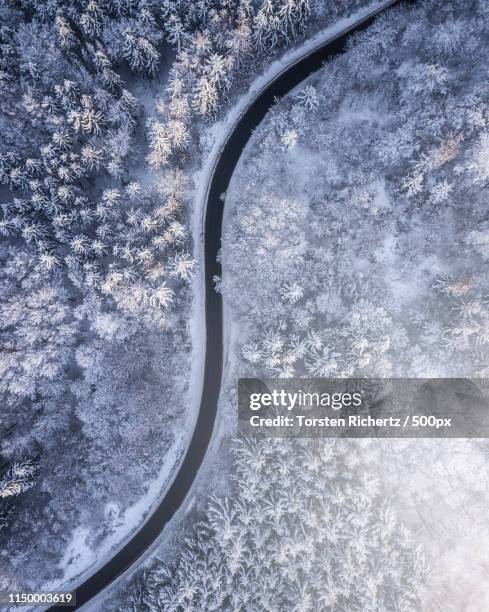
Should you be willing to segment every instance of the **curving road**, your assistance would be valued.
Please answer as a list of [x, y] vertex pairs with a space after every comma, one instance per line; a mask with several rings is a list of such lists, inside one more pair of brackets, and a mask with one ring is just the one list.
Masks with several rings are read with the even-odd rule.
[[[244, 148], [252, 133], [278, 98], [282, 97], [321, 67], [325, 60], [344, 51], [349, 36], [368, 27], [378, 14], [401, 2], [401, 0], [387, 0], [359, 20], [316, 47], [312, 48], [273, 77], [250, 102], [232, 126], [225, 141], [216, 158], [207, 186], [204, 212], [205, 307], [206, 345], [203, 388], [199, 413], [194, 432], [185, 456], [173, 481], [162, 501], [138, 532], [104, 565], [76, 589], [76, 608], [80, 607], [102, 591], [135, 562], [153, 543], [183, 503], [190, 490], [205, 457], [213, 432], [220, 391], [223, 362], [223, 341], [222, 296], [214, 290], [214, 276], [221, 276], [221, 265], [217, 258], [221, 243], [223, 208], [221, 194], [226, 192], [233, 172]], [[49, 612], [69, 611], [75, 608], [66, 606], [50, 607]]]

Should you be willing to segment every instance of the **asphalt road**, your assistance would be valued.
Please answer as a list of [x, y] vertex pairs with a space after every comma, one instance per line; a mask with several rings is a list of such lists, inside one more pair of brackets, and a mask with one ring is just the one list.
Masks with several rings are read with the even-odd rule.
[[[303, 55], [300, 59], [287, 66], [261, 90], [234, 124], [216, 160], [206, 193], [204, 230], [206, 344], [203, 389], [197, 423], [187, 451], [174, 480], [161, 502], [144, 524], [114, 556], [76, 589], [76, 608], [83, 606], [107, 587], [139, 558], [156, 539], [183, 503], [203, 462], [213, 432], [221, 385], [223, 361], [223, 341], [222, 296], [215, 291], [213, 277], [222, 275], [221, 265], [217, 258], [221, 243], [221, 235], [224, 204], [220, 196], [227, 191], [230, 180], [242, 152], [252, 133], [257, 127], [273, 104], [321, 67], [328, 58], [342, 53], [351, 34], [366, 29], [379, 14], [395, 5], [400, 4], [400, 0], [393, 0]], [[75, 608], [66, 606], [50, 607], [49, 612], [69, 611]]]

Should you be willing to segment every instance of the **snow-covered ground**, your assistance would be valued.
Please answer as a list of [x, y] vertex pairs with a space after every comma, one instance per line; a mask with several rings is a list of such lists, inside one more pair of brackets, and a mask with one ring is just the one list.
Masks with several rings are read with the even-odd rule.
[[[482, 4], [467, 13], [461, 3], [432, 1], [418, 8], [400, 8], [363, 33], [345, 56], [335, 59], [274, 108], [248, 145], [226, 196], [222, 288], [227, 309], [226, 336], [233, 348], [223, 388], [229, 391], [220, 409], [222, 421], [231, 433], [235, 416], [233, 389], [237, 376], [485, 376], [487, 372], [487, 330], [486, 167], [488, 113], [486, 74], [480, 69], [489, 51], [486, 42], [489, 23]], [[300, 499], [287, 492], [282, 512], [301, 530], [309, 561], [315, 565], [317, 540], [328, 538], [327, 552], [339, 541], [350, 551], [349, 572], [355, 574], [355, 587], [345, 593], [346, 574], [335, 574], [342, 555], [332, 555], [323, 582], [329, 585], [322, 601], [325, 609], [331, 609], [337, 596], [347, 609], [397, 609], [483, 612], [487, 607], [486, 561], [489, 530], [484, 517], [489, 498], [489, 464], [485, 440], [368, 440], [321, 442], [319, 459], [311, 445], [307, 469], [302, 463], [303, 445], [277, 442], [266, 448], [258, 442], [235, 443], [234, 485], [196, 513], [202, 519], [175, 560], [156, 562], [154, 572], [129, 593], [133, 602], [176, 601], [199, 607], [209, 594], [226, 609], [248, 595], [254, 603], [281, 599], [286, 591], [277, 575], [246, 594], [234, 582], [240, 571], [253, 573], [265, 557], [293, 578], [301, 560], [284, 567], [280, 550], [294, 560], [295, 536], [284, 530], [275, 543], [272, 512], [282, 513], [281, 495], [293, 480]], [[333, 489], [342, 509], [366, 502], [364, 533], [357, 533], [340, 509], [327, 510], [318, 524], [309, 488], [300, 478], [310, 467], [312, 481], [328, 496]], [[310, 594], [317, 586], [309, 567], [302, 591], [286, 594], [287, 604], [318, 605]], [[372, 518], [372, 531], [393, 533], [397, 559], [385, 543], [374, 542], [366, 516]], [[227, 576], [220, 587], [207, 581], [222, 561]], [[271, 463], [284, 474], [278, 490], [268, 469]], [[372, 572], [371, 555], [378, 555], [375, 567], [393, 570], [390, 576]], [[355, 478], [363, 479], [363, 494], [353, 493]], [[389, 581], [400, 575], [408, 582], [409, 601], [403, 583]], [[316, 541], [310, 544], [306, 535], [313, 524]], [[336, 474], [336, 462], [345, 456], [345, 468]], [[324, 453], [332, 465], [319, 468]]]
[[144, 495], [134, 504], [122, 510], [116, 503], [108, 503], [105, 508], [106, 516], [106, 530], [110, 534], [101, 541], [94, 542], [93, 532], [88, 528], [78, 527], [73, 532], [71, 541], [66, 548], [62, 557], [58, 563], [58, 567], [63, 573], [62, 579], [47, 582], [41, 586], [46, 591], [53, 591], [74, 590], [76, 584], [82, 581], [85, 575], [91, 575], [118, 551], [124, 544], [138, 529], [161, 500], [172, 481], [186, 448], [191, 427], [191, 422], [187, 428], [182, 428], [182, 432], [177, 435], [173, 444], [164, 455], [161, 471], [157, 478], [150, 483]]
[[[142, 567], [150, 570], [149, 582], [127, 592], [137, 610], [177, 600], [199, 609], [251, 606], [266, 609], [317, 605], [367, 609], [396, 608], [481, 612], [489, 606], [485, 579], [488, 530], [483, 519], [489, 496], [487, 446], [482, 440], [326, 442], [320, 445], [228, 441], [234, 432], [237, 376], [486, 376], [489, 371], [487, 285], [488, 234], [486, 208], [489, 113], [487, 74], [489, 17], [483, 3], [430, 0], [419, 7], [398, 8], [357, 37], [345, 57], [336, 58], [275, 107], [253, 137], [226, 196], [223, 261], [225, 368], [216, 431], [193, 489], [173, 521], [135, 567], [90, 606], [92, 610], [120, 608], [117, 590], [130, 584]], [[124, 172], [140, 185], [121, 183], [131, 193], [116, 226], [133, 242], [127, 258], [140, 261], [144, 280], [112, 295], [114, 312], [94, 294], [76, 305], [57, 277], [43, 287], [27, 253], [2, 251], [14, 300], [6, 292], [7, 316], [15, 315], [18, 338], [24, 333], [18, 303], [36, 296], [27, 326], [49, 335], [44, 372], [53, 380], [52, 352], [59, 351], [60, 385], [39, 383], [19, 360], [22, 380], [5, 383], [37, 401], [21, 428], [1, 449], [8, 454], [31, 453], [46, 432], [83, 430], [80, 465], [66, 453], [70, 441], [61, 435], [62, 468], [51, 448], [45, 454], [43, 483], [32, 495], [45, 511], [37, 522], [24, 501], [11, 529], [13, 554], [2, 552], [3, 582], [71, 588], [111, 556], [148, 516], [172, 481], [193, 427], [200, 398], [204, 357], [203, 268], [194, 276], [191, 293], [173, 278], [179, 256], [184, 258], [182, 279], [187, 277], [190, 243], [180, 239], [188, 222], [193, 238], [193, 257], [202, 262], [203, 205], [214, 166], [232, 126], [263, 87], [290, 64], [374, 8], [389, 2], [378, 2], [320, 32], [269, 65], [257, 79], [245, 79], [230, 96], [235, 106], [211, 126], [195, 118], [227, 90], [226, 73], [218, 73], [205, 97], [207, 71], [222, 68], [219, 58], [205, 56], [214, 43], [227, 50], [218, 28], [229, 22], [246, 34], [247, 14], [216, 13], [204, 37], [197, 35], [188, 55], [177, 55], [167, 91], [165, 81], [127, 85], [143, 106], [149, 144], [148, 165], [136, 156], [121, 170], [128, 132], [111, 133], [105, 153], [111, 177]], [[162, 43], [154, 17], [144, 14], [144, 51], [111, 49], [115, 57], [151, 70], [152, 44]], [[104, 30], [105, 44], [118, 43], [113, 21], [91, 30], [89, 15], [80, 20], [87, 39]], [[88, 503], [72, 504], [68, 493], [78, 474], [84, 475]], [[43, 109], [75, 106], [67, 83]], [[3, 171], [2, 177], [25, 188], [32, 161], [25, 168]], [[46, 540], [42, 523], [49, 517], [51, 565], [33, 551]], [[175, 312], [145, 311], [136, 295], [155, 304], [176, 299]], [[90, 171], [99, 164], [93, 138], [81, 155]], [[96, 179], [105, 199], [122, 197], [107, 190], [118, 182], [107, 176]], [[40, 502], [47, 495], [70, 513], [62, 518]], [[191, 214], [162, 235], [166, 225], [180, 207]], [[66, 338], [63, 346], [46, 317], [46, 304]], [[161, 267], [161, 239], [177, 246]], [[112, 121], [124, 106], [106, 93]], [[81, 102], [89, 116], [98, 121], [89, 93]], [[254, 576], [254, 593], [242, 587], [241, 573]], [[55, 161], [49, 148], [42, 153], [49, 174]], [[155, 396], [172, 399], [155, 413]], [[43, 535], [32, 538], [22, 526], [31, 525]], [[166, 339], [154, 331], [160, 326], [175, 333]], [[28, 79], [37, 79], [37, 71], [26, 60]], [[313, 15], [329, 15], [328, 10], [314, 3]], [[84, 249], [84, 237], [74, 240], [75, 253]], [[71, 421], [60, 409], [69, 397]], [[156, 284], [170, 271], [170, 287]], [[268, 559], [281, 571], [267, 575]], [[72, 270], [76, 290], [86, 288]], [[55, 120], [48, 109], [47, 134]], [[141, 131], [138, 144], [143, 151], [147, 141]], [[70, 29], [57, 20], [62, 37]], [[222, 569], [226, 580], [211, 581]], [[98, 275], [88, 264], [90, 282]], [[202, 502], [210, 490], [219, 496]], [[336, 554], [324, 557], [322, 545]]]
[[[203, 227], [207, 189], [217, 160], [229, 134], [238, 119], [263, 88], [280, 73], [329, 39], [372, 12], [389, 3], [389, 1], [371, 3], [351, 16], [340, 19], [332, 26], [325, 28], [285, 53], [268, 65], [261, 75], [252, 80], [246, 94], [242, 95], [222, 119], [208, 126], [202, 126], [203, 137], [206, 147], [203, 158], [205, 162], [201, 168], [194, 172], [194, 182], [195, 188], [192, 207], [194, 255], [197, 261], [203, 261]], [[220, 465], [218, 454], [224, 441], [235, 430], [235, 418], [231, 405], [236, 377], [236, 359], [237, 353], [235, 349], [237, 330], [228, 302], [224, 300], [223, 322], [224, 326], [224, 368], [223, 385], [224, 393], [216, 420], [216, 428], [207, 455], [206, 460], [195, 486], [179, 512], [170, 525], [165, 529], [160, 538], [143, 557], [136, 567], [130, 568], [125, 575], [98, 598], [87, 606], [87, 609], [96, 609], [103, 601], [110, 609], [110, 600], [122, 585], [131, 580], [132, 576], [143, 567], [150, 567], [165, 548], [171, 544], [175, 529], [192, 510], [198, 498], [208, 493], [205, 481], [209, 479], [214, 480], [217, 476], [215, 472], [216, 464]], [[204, 295], [204, 269], [200, 266], [193, 283], [194, 292], [191, 324], [193, 347], [191, 387], [194, 391], [195, 406], [200, 398], [200, 389], [204, 359], [203, 350], [205, 346]], [[224, 228], [231, 208], [225, 207]]]
[[[214, 118], [227, 93], [232, 100], [253, 77], [254, 69], [278, 54], [284, 43], [300, 39], [311, 11], [315, 18], [308, 31], [363, 3], [359, 0], [344, 0], [328, 7], [316, 2], [297, 2], [285, 14], [277, 3], [273, 20], [267, 8], [236, 1], [201, 12], [202, 7], [177, 1], [166, 3], [164, 13], [139, 1], [118, 7], [33, 3], [27, 13], [22, 5], [5, 7], [3, 21], [6, 110], [0, 116], [4, 138], [0, 146], [2, 197], [1, 230], [7, 244], [2, 250], [2, 315], [9, 324], [2, 331], [2, 390], [7, 396], [2, 414], [12, 434], [2, 440], [1, 451], [15, 466], [0, 482], [8, 497], [15, 497], [13, 521], [10, 500], [0, 499], [0, 528], [6, 543], [1, 560], [0, 577], [3, 585], [27, 588], [70, 588], [114, 553], [150, 513], [174, 475], [193, 427], [200, 394], [203, 358], [202, 292], [197, 275], [194, 285], [193, 317], [189, 317], [191, 295], [187, 285], [193, 266], [186, 213], [193, 210], [196, 229], [201, 209], [188, 201], [196, 194], [190, 178], [200, 165], [199, 138], [214, 145], [224, 132], [222, 124], [205, 131], [199, 120]], [[242, 82], [229, 91], [226, 79]], [[227, 57], [224, 74], [219, 52]]]

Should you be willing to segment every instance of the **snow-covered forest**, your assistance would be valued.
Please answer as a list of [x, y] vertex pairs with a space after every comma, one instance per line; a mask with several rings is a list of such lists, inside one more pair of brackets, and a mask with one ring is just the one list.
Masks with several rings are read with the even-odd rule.
[[[334, 61], [275, 108], [256, 136], [230, 199], [236, 212], [225, 237], [223, 260], [225, 271], [221, 289], [232, 302], [232, 310], [255, 326], [244, 332], [242, 356], [250, 371], [276, 376], [488, 376], [489, 327], [486, 188], [488, 183], [489, 101], [484, 67], [489, 16], [483, 5], [476, 11], [452, 2], [442, 7], [430, 1], [421, 13], [419, 9], [393, 11], [361, 35], [346, 55]], [[394, 16], [408, 13], [411, 24], [397, 23]]]
[[168, 568], [161, 564], [146, 573], [140, 583], [129, 591], [128, 603], [133, 611], [166, 610], [263, 610], [275, 612], [286, 610], [419, 610], [427, 571], [423, 553], [413, 540], [411, 533], [398, 520], [393, 508], [379, 493], [379, 480], [372, 476], [372, 465], [379, 457], [369, 452], [368, 463], [358, 446], [344, 441], [317, 444], [312, 440], [295, 442], [274, 440], [240, 439], [234, 443], [233, 497], [211, 497], [204, 510], [204, 518], [194, 526], [194, 536], [188, 541], [174, 566]]
[[0, 379], [2, 402], [0, 417], [0, 540], [0, 584], [21, 589], [60, 584], [101, 559], [105, 540], [117, 545], [145, 516], [128, 512], [145, 498], [145, 512], [161, 493], [162, 475], [182, 449], [194, 418], [189, 390], [193, 348], [190, 321], [198, 267], [192, 242], [191, 209], [195, 173], [200, 168], [212, 125], [258, 72], [286, 46], [366, 3], [361, 0], [344, 0], [327, 3], [311, 0], [51, 0], [0, 1], [0, 200], [0, 310], [1, 314]]
[[[229, 418], [228, 435], [235, 429], [236, 377], [349, 376], [486, 377], [488, 370], [489, 294], [487, 200], [489, 184], [489, 13], [486, 1], [430, 0], [392, 10], [352, 41], [345, 55], [335, 58], [272, 109], [246, 149], [226, 196], [222, 279], [216, 279], [230, 312], [235, 366], [226, 376], [229, 393], [220, 410]], [[217, 470], [213, 477], [217, 493], [193, 511], [198, 523], [182, 529], [173, 558], [164, 560], [161, 553], [120, 597], [132, 610], [440, 610], [482, 612], [489, 608], [486, 568], [489, 529], [485, 518], [489, 497], [488, 444], [483, 440], [262, 441], [237, 439], [221, 444], [221, 465], [230, 465], [226, 478]]]

